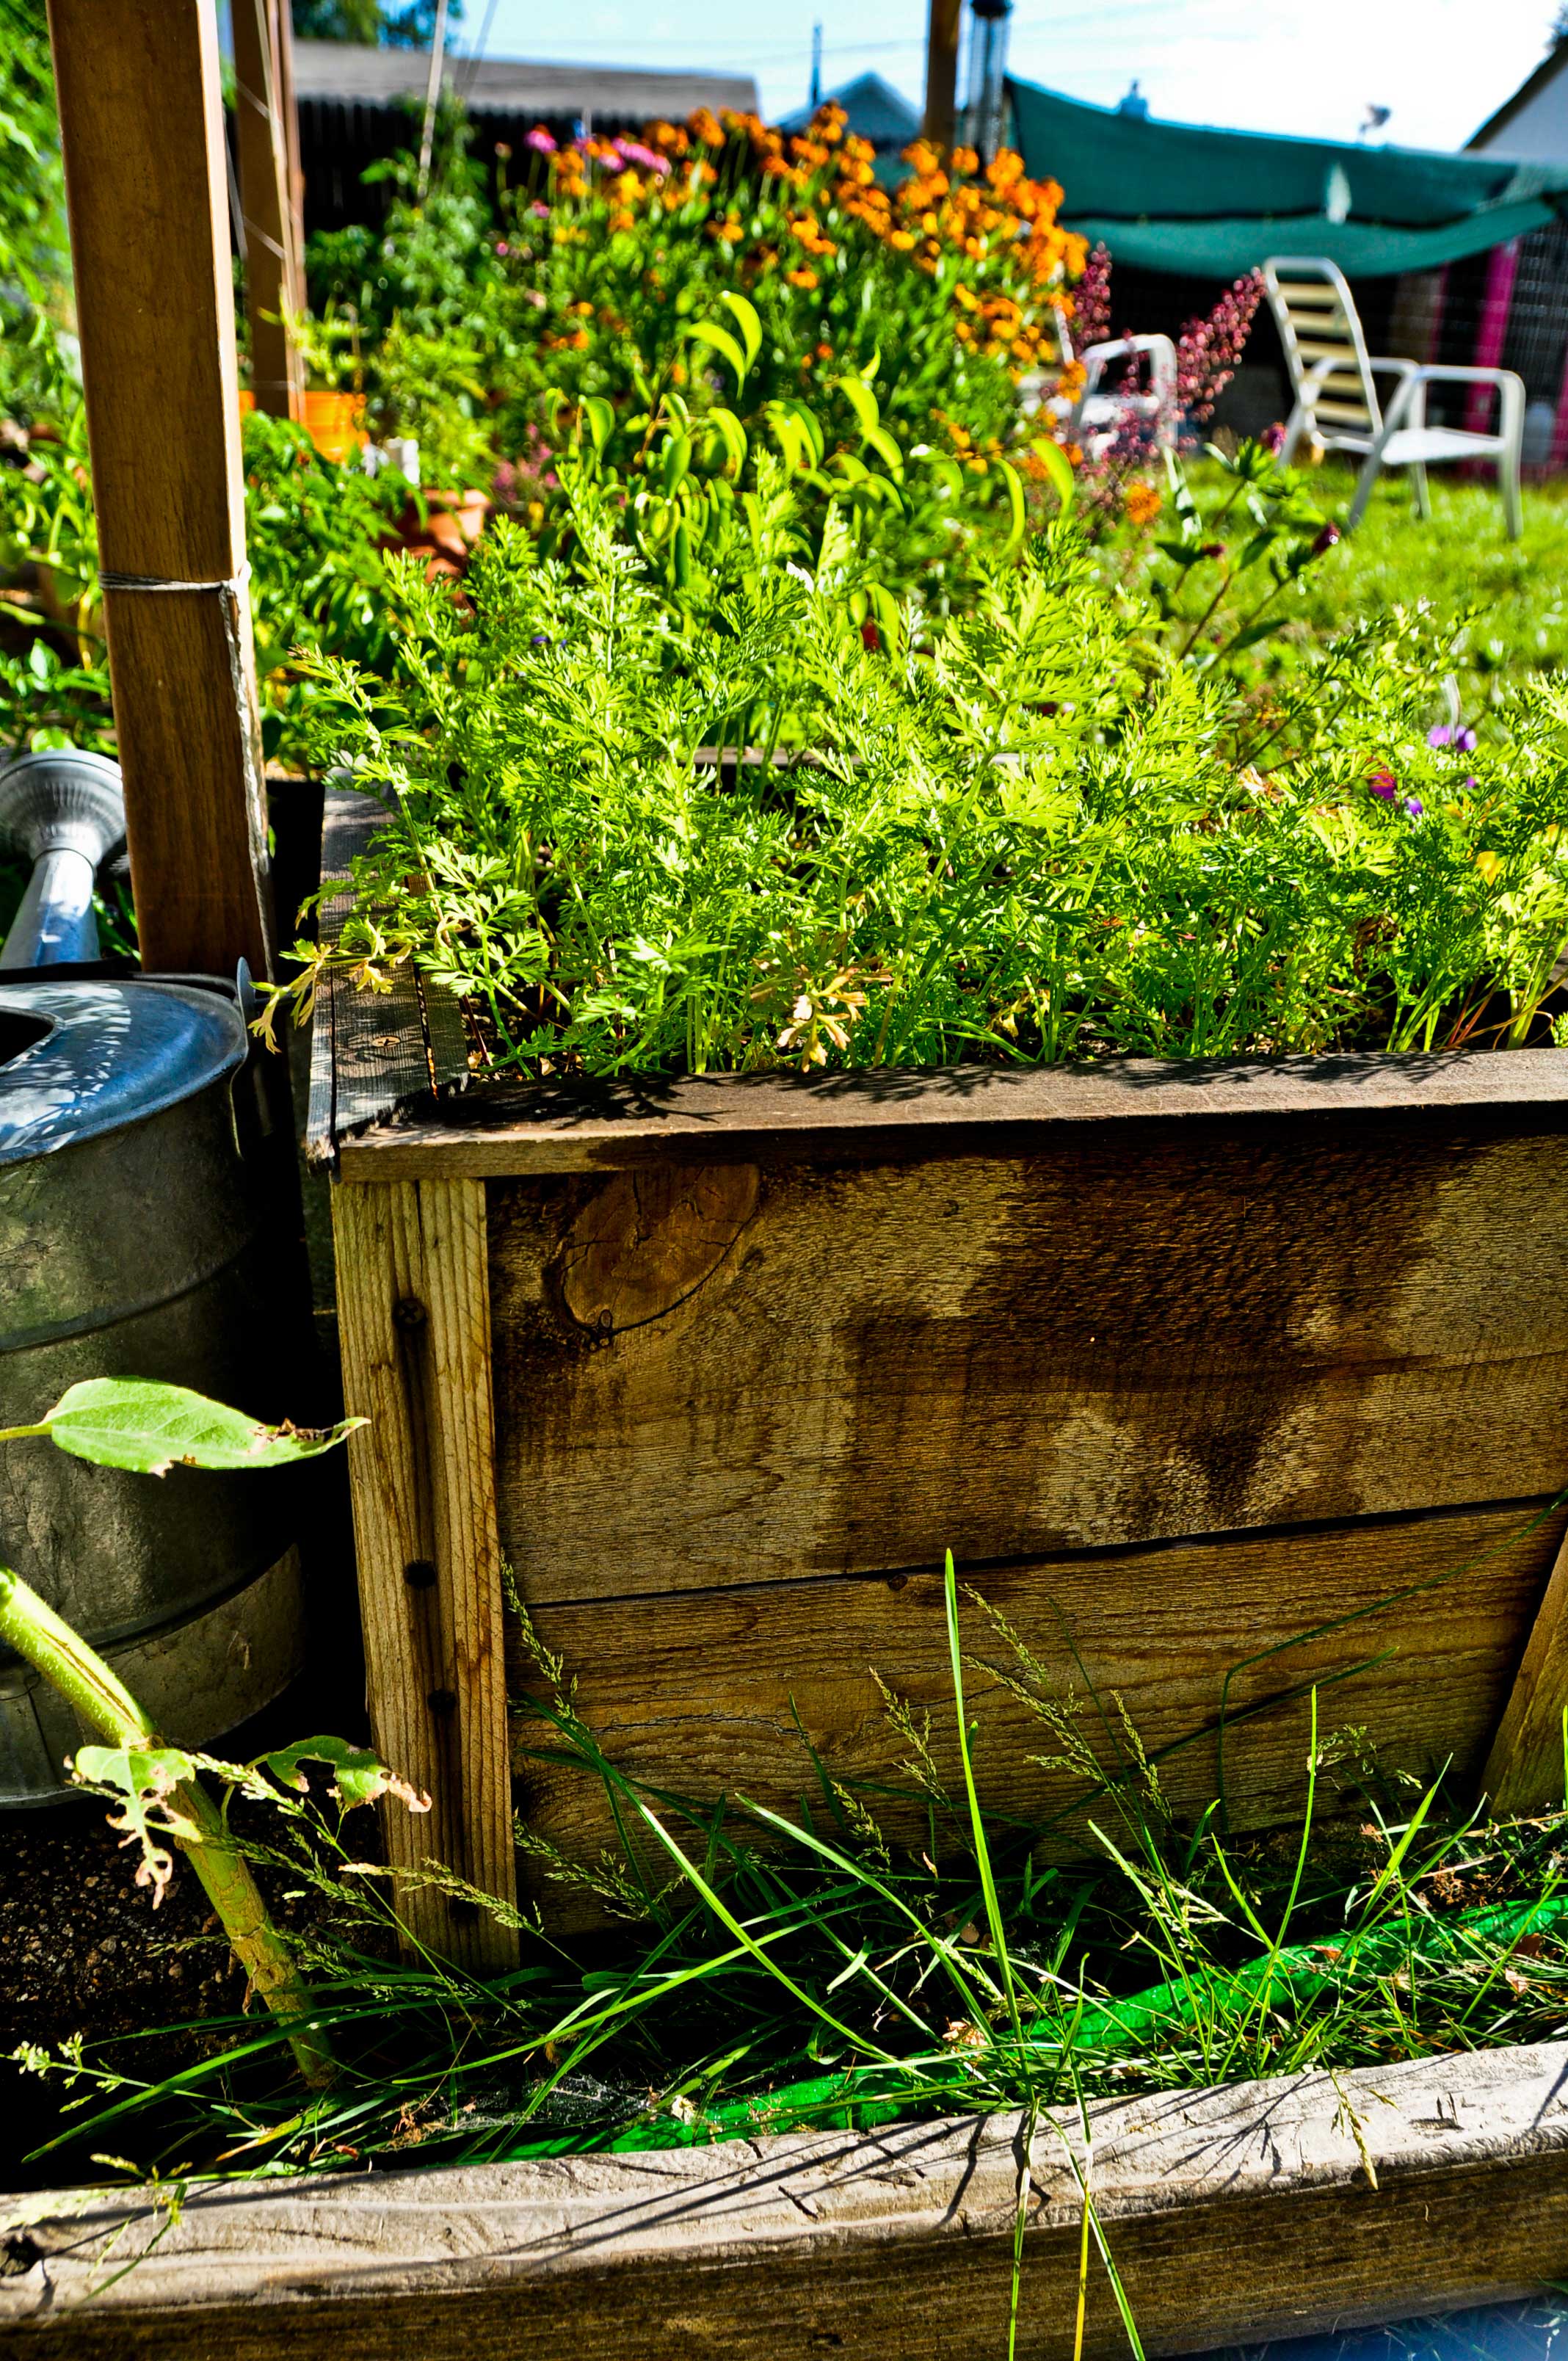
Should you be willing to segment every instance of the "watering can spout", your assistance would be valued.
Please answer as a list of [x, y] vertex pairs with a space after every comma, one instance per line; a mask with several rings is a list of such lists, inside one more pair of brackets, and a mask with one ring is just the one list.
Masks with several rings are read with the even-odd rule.
[[121, 774], [117, 763], [101, 755], [67, 749], [27, 753], [0, 771], [0, 848], [18, 853], [33, 865], [30, 880], [0, 953], [0, 970], [13, 971], [96, 961], [99, 950], [93, 895], [96, 875], [104, 861], [124, 842], [126, 827]]

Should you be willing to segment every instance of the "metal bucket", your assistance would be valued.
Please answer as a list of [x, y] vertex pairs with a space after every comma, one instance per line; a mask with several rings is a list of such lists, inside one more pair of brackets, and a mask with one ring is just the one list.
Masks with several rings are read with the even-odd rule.
[[[279, 1415], [277, 1286], [256, 1198], [253, 1149], [263, 1122], [235, 994], [192, 983], [31, 981], [0, 986], [0, 1427], [35, 1422], [74, 1381], [94, 1376], [138, 1376], [177, 1382], [263, 1415]], [[161, 1480], [90, 1466], [38, 1441], [0, 1446], [0, 1554], [106, 1656], [171, 1741], [200, 1746], [240, 1722], [279, 1693], [300, 1666], [302, 1628], [295, 1490], [288, 1476], [207, 1475], [176, 1466]], [[26, 1665], [0, 1650], [0, 1806], [38, 1804], [63, 1794], [62, 1758], [89, 1733]]]

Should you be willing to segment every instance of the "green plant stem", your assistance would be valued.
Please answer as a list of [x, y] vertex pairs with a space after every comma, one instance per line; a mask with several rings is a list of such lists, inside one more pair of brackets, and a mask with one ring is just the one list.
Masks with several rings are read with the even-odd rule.
[[[172, 1839], [188, 1856], [255, 1991], [277, 2015], [296, 2027], [288, 2037], [302, 2073], [312, 2087], [325, 2088], [337, 2071], [325, 2037], [312, 2023], [313, 2001], [270, 1917], [247, 1861], [238, 1854], [221, 1813], [201, 1783], [194, 1779], [179, 1783], [167, 1797], [172, 1811], [197, 1831], [194, 1839], [175, 1835]], [[19, 1653], [60, 1693], [79, 1716], [119, 1747], [151, 1751], [164, 1743], [147, 1714], [102, 1658], [18, 1576], [0, 1565], [0, 1642]]]

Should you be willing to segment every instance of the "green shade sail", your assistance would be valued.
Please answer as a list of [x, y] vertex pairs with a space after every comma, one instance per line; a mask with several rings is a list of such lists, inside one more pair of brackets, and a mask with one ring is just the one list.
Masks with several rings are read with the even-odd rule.
[[1078, 102], [1024, 82], [1009, 83], [1017, 143], [1031, 175], [1056, 180], [1065, 190], [1064, 225], [1107, 247], [1123, 265], [1201, 277], [1234, 278], [1277, 253], [1310, 254], [1332, 259], [1354, 278], [1437, 268], [1542, 226], [1568, 210], [1568, 169], [1472, 152], [1453, 154], [1247, 133], [1154, 121]]

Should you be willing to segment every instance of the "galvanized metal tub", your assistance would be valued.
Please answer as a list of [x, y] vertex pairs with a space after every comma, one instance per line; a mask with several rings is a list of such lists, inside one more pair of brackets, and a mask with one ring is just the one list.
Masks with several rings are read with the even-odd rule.
[[[93, 1376], [139, 1376], [178, 1382], [264, 1415], [280, 1415], [276, 1292], [248, 1152], [261, 1126], [242, 1016], [231, 991], [139, 980], [27, 983], [0, 987], [0, 1427], [36, 1422], [72, 1382]], [[0, 1554], [106, 1655], [172, 1741], [201, 1745], [232, 1728], [275, 1697], [300, 1666], [302, 1623], [293, 1487], [287, 1476], [210, 1475], [177, 1467], [160, 1480], [89, 1466], [37, 1440], [0, 1448]], [[0, 1806], [35, 1805], [63, 1794], [62, 1759], [85, 1735], [64, 1703], [25, 1665], [0, 1651]]]

